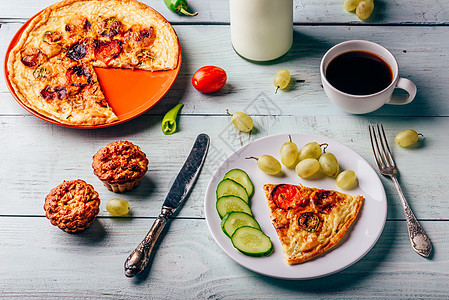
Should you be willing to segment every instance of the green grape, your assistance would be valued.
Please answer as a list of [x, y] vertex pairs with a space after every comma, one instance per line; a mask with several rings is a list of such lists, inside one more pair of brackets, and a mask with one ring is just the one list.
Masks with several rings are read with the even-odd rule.
[[419, 137], [419, 135], [416, 131], [411, 129], [408, 129], [401, 132], [396, 135], [395, 140], [396, 144], [402, 147], [408, 147], [414, 144], [418, 141]]
[[337, 176], [336, 181], [337, 186], [344, 189], [348, 189], [352, 187], [356, 182], [357, 178], [355, 172], [352, 170], [346, 170], [342, 172]]
[[333, 177], [337, 175], [339, 170], [339, 166], [338, 161], [334, 154], [330, 153], [324, 153], [320, 156], [319, 160], [321, 167], [322, 172], [326, 175], [332, 177]]
[[254, 157], [249, 157], [246, 159], [256, 159], [258, 168], [265, 173], [271, 175], [276, 175], [280, 173], [281, 169], [282, 168], [280, 163], [277, 159], [270, 155], [263, 155], [258, 158]]
[[364, 20], [368, 19], [371, 15], [373, 11], [374, 7], [374, 1], [372, 0], [361, 0], [358, 4], [356, 10], [356, 14], [359, 19]]
[[351, 12], [355, 10], [357, 6], [360, 1], [361, 0], [344, 0], [343, 3], [343, 8], [349, 12]]
[[278, 89], [285, 89], [288, 85], [290, 81], [291, 78], [290, 73], [287, 69], [281, 69], [276, 73], [274, 77], [273, 82], [276, 88], [276, 93]]
[[257, 162], [258, 167], [264, 172], [270, 175], [277, 175], [281, 170], [281, 165], [277, 159], [270, 155], [263, 155], [261, 156], [260, 156]]
[[281, 147], [280, 152], [281, 163], [288, 167], [293, 167], [297, 160], [298, 156], [298, 148], [296, 144], [291, 141], [291, 136], [289, 136], [290, 140], [289, 142], [285, 142]]
[[[300, 149], [298, 158], [299, 160], [300, 161], [307, 158], [313, 158], [318, 159], [320, 156], [322, 152], [321, 145], [316, 142], [311, 142], [305, 145]], [[328, 144], [323, 144], [326, 145]]]
[[231, 121], [235, 128], [240, 131], [243, 132], [249, 132], [253, 129], [254, 125], [254, 123], [251, 117], [245, 113], [243, 112], [237, 112], [231, 115], [227, 109], [227, 113], [231, 116]]
[[296, 166], [295, 170], [298, 175], [302, 178], [307, 178], [313, 175], [318, 172], [320, 168], [320, 164], [318, 160], [314, 158], [307, 158], [305, 159], [300, 161]]
[[125, 200], [119, 198], [115, 198], [110, 200], [106, 203], [106, 208], [109, 213], [114, 216], [122, 216], [128, 214], [130, 209], [129, 207], [129, 203]]

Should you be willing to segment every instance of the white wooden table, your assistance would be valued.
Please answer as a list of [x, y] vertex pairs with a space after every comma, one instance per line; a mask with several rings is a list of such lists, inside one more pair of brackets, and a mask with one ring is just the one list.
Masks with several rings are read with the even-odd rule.
[[[11, 97], [4, 80], [0, 81], [0, 267], [0, 297], [21, 299], [32, 298], [192, 299], [325, 298], [449, 298], [449, 197], [448, 186], [449, 178], [447, 153], [449, 144], [449, 2], [438, 0], [375, 0], [375, 13], [369, 22], [360, 22], [355, 15], [344, 11], [340, 0], [294, 0], [294, 44], [289, 54], [272, 64], [252, 64], [235, 55], [230, 42], [228, 0], [190, 0], [191, 8], [200, 14], [193, 18], [176, 16], [159, 0], [145, 0], [172, 23], [180, 38], [183, 56], [180, 74], [170, 92], [151, 110], [130, 122], [100, 130], [76, 130], [49, 124], [29, 114]], [[393, 153], [401, 171], [400, 181], [410, 205], [433, 242], [434, 250], [429, 260], [419, 256], [411, 248], [400, 200], [390, 180], [382, 177], [388, 200], [387, 222], [380, 240], [363, 259], [341, 272], [321, 279], [294, 281], [275, 279], [256, 274], [238, 265], [217, 246], [207, 228], [203, 206], [205, 190], [211, 176], [221, 162], [234, 151], [256, 139], [278, 133], [311, 133], [332, 138], [360, 153], [374, 167], [367, 128], [370, 122], [383, 122], [392, 144], [394, 134], [412, 127], [425, 135], [424, 143], [417, 149], [404, 149], [393, 145]], [[386, 106], [371, 114], [358, 116], [345, 113], [331, 104], [322, 90], [319, 74], [320, 57], [334, 44], [351, 39], [367, 39], [382, 44], [398, 58], [401, 76], [411, 79], [419, 88], [413, 104], [401, 107]], [[144, 236], [160, 211], [162, 201], [190, 150], [194, 137], [203, 131], [212, 138], [207, 160], [194, 190], [178, 215], [172, 219], [151, 265], [143, 274], [131, 279], [124, 276], [122, 263]], [[101, 146], [119, 139], [129, 140], [141, 147], [150, 159], [149, 171], [138, 188], [121, 196], [131, 204], [132, 215], [124, 218], [111, 217], [105, 208], [105, 203], [116, 195], [107, 191], [92, 173], [91, 157]], [[84, 179], [95, 187], [102, 200], [100, 214], [89, 230], [79, 234], [68, 234], [51, 225], [45, 217], [43, 209], [44, 200], [50, 189], [64, 181], [78, 178]], [[27, 19], [55, 1], [1, 0], [0, 5], [0, 56], [2, 67], [6, 49], [13, 35]], [[228, 73], [228, 82], [224, 89], [212, 96], [198, 93], [190, 83], [193, 72], [203, 65], [219, 65]], [[161, 116], [178, 102], [185, 103], [179, 120], [180, 132], [164, 137], [160, 128]], [[250, 135], [238, 133], [230, 124], [226, 110], [247, 112], [254, 118], [257, 130]], [[295, 82], [290, 90], [273, 93], [272, 76], [281, 68], [289, 69]]]

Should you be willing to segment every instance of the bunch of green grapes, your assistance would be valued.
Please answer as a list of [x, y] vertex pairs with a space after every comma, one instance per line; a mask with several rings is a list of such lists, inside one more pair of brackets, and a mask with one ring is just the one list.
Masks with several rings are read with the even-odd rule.
[[348, 189], [354, 187], [357, 181], [357, 178], [354, 171], [348, 170], [339, 173], [340, 169], [338, 160], [334, 154], [326, 151], [328, 144], [325, 143], [320, 145], [316, 142], [310, 142], [303, 146], [298, 153], [298, 159], [299, 161], [295, 169], [297, 174], [302, 178], [307, 178], [317, 174], [320, 170], [325, 175], [331, 177], [336, 177], [337, 175], [336, 182], [337, 186], [341, 188]]
[[302, 178], [306, 178], [310, 177], [314, 175], [321, 169], [324, 174], [330, 176], [335, 176], [334, 171], [336, 167], [338, 172], [338, 161], [332, 159], [336, 157], [331, 153], [325, 153], [325, 150], [323, 150], [322, 146], [326, 149], [328, 145], [326, 144], [320, 144], [316, 142], [309, 142], [302, 147], [299, 151], [298, 156], [298, 163], [295, 168], [296, 173]]
[[325, 175], [331, 177], [337, 176], [336, 181], [337, 186], [341, 188], [348, 189], [354, 186], [357, 181], [357, 178], [354, 171], [348, 170], [339, 173], [340, 170], [338, 160], [334, 154], [326, 151], [328, 144], [325, 143], [320, 145], [316, 142], [310, 142], [303, 146], [298, 153], [298, 162], [295, 168], [296, 173], [302, 178], [308, 178], [316, 174], [320, 171]]
[[354, 11], [355, 9], [356, 13], [356, 14], [359, 19], [364, 20], [368, 19], [371, 15], [374, 9], [374, 0], [344, 0], [343, 5], [344, 9], [350, 12]]
[[320, 144], [316, 142], [309, 142], [299, 149], [297, 145], [292, 140], [290, 135], [289, 140], [282, 145], [280, 151], [280, 162], [274, 157], [270, 155], [263, 155], [258, 158], [254, 157], [247, 157], [249, 158], [256, 159], [258, 168], [265, 173], [271, 175], [276, 175], [280, 173], [282, 168], [281, 162], [285, 167], [293, 169], [294, 168], [298, 176], [302, 178], [309, 178], [321, 171], [325, 175], [331, 177], [336, 177], [336, 183], [339, 188], [349, 189], [355, 186], [357, 179], [354, 171], [348, 170], [339, 173], [340, 170], [338, 160], [334, 154], [326, 151], [328, 144]]

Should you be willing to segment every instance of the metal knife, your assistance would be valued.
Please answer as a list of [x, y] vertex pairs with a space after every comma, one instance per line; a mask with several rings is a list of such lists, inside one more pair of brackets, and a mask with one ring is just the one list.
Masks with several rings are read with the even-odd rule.
[[168, 217], [175, 213], [178, 208], [185, 202], [200, 172], [202, 166], [205, 160], [210, 141], [209, 136], [205, 134], [199, 134], [189, 155], [182, 168], [176, 178], [162, 206], [161, 212], [155, 221], [153, 225], [143, 240], [129, 256], [124, 265], [126, 277], [132, 277], [142, 271], [143, 271], [149, 262], [153, 248], [160, 234], [167, 223]]

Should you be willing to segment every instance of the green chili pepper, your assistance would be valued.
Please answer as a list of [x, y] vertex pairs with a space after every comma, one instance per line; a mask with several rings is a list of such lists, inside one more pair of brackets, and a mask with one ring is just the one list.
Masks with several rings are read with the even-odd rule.
[[162, 126], [162, 132], [166, 135], [170, 135], [176, 132], [177, 127], [176, 120], [177, 115], [179, 110], [180, 110], [183, 105], [181, 102], [174, 107], [166, 113], [162, 121], [161, 128]]
[[185, 0], [164, 0], [164, 2], [169, 9], [174, 12], [178, 14], [182, 14], [190, 16], [195, 16], [199, 13], [195, 13], [193, 14], [187, 11], [188, 5], [187, 1]]
[[298, 220], [299, 226], [303, 229], [309, 232], [314, 232], [318, 229], [320, 222], [320, 220], [318, 216], [312, 212], [306, 212], [301, 214]]
[[60, 41], [62, 37], [60, 33], [52, 31], [46, 31], [43, 36], [42, 38], [45, 43], [50, 44], [50, 45], [55, 44], [59, 41]]
[[36, 79], [45, 77], [49, 75], [50, 73], [50, 71], [45, 67], [39, 67], [41, 68], [36, 68], [33, 73], [33, 75]]
[[145, 49], [144, 49], [140, 51], [136, 55], [138, 59], [153, 59], [155, 58], [149, 50]]

